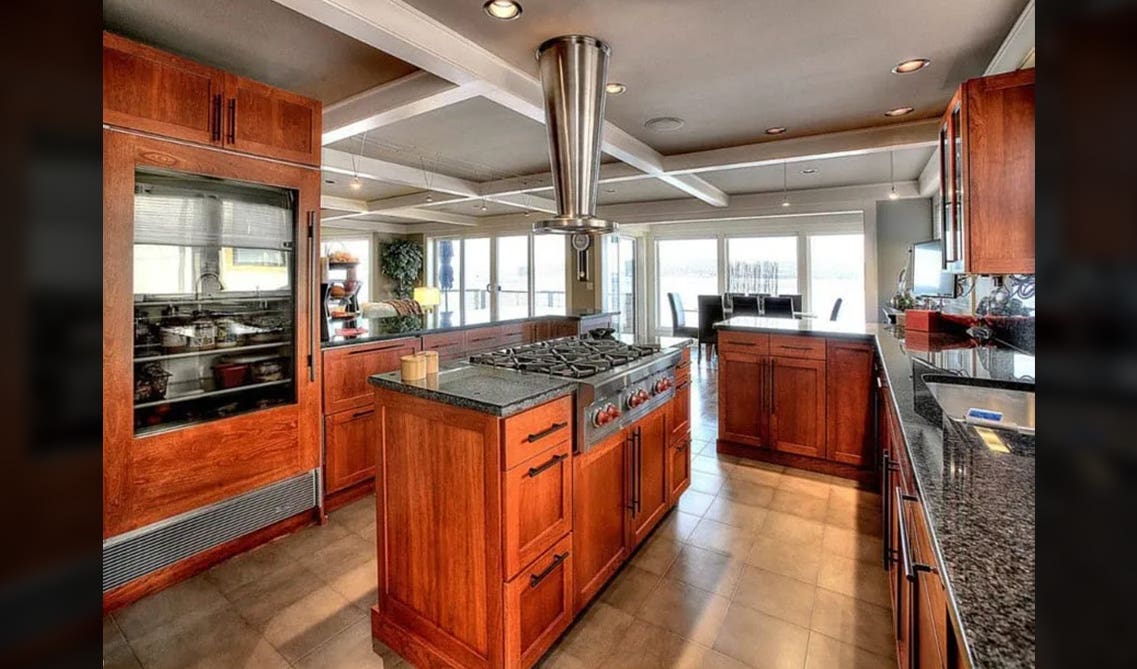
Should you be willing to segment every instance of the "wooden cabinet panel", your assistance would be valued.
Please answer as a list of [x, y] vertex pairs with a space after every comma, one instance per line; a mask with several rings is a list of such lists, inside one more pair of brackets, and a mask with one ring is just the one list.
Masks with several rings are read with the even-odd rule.
[[355, 408], [370, 406], [373, 400], [372, 388], [367, 381], [370, 375], [400, 370], [400, 357], [420, 351], [419, 338], [408, 338], [378, 343], [373, 345], [363, 344], [355, 346], [328, 349], [323, 352], [324, 373], [323, 400], [325, 413], [330, 414]]
[[912, 652], [918, 669], [941, 669], [947, 666], [948, 648], [948, 617], [946, 593], [943, 582], [940, 577], [922, 504], [917, 500], [911, 500], [905, 513], [909, 521], [909, 534], [911, 538], [911, 549], [915, 572], [914, 592], [915, 613], [911, 635], [913, 642]]
[[502, 444], [504, 469], [510, 469], [566, 439], [571, 443], [573, 431], [573, 397], [569, 395], [504, 419]]
[[815, 360], [773, 357], [771, 367], [771, 395], [770, 419], [771, 443], [776, 450], [813, 457], [824, 457], [826, 432], [825, 426], [826, 368], [824, 360]]
[[103, 36], [103, 121], [108, 124], [205, 144], [219, 143], [221, 138], [220, 112], [226, 75], [222, 72], [132, 41], [104, 31]]
[[499, 347], [504, 348], [518, 346], [525, 342], [525, 324], [520, 323], [504, 325], [500, 327]]
[[771, 335], [766, 334], [731, 331], [719, 331], [717, 345], [720, 353], [724, 350], [731, 350], [746, 354], [762, 356], [769, 354]]
[[375, 471], [375, 456], [378, 446], [378, 439], [374, 408], [351, 410], [330, 415], [325, 418], [325, 494], [333, 493], [372, 477]]
[[826, 356], [826, 340], [822, 338], [809, 336], [778, 335], [770, 334], [769, 339], [770, 355], [779, 357], [800, 358], [819, 360], [824, 360]]
[[536, 560], [518, 576], [506, 585], [505, 630], [505, 667], [521, 669], [532, 666], [570, 624], [573, 616], [573, 568], [572, 535], [565, 537]]
[[236, 150], [311, 165], [319, 165], [321, 161], [322, 112], [320, 102], [244, 78], [230, 75], [226, 79], [226, 93], [223, 111], [224, 125], [223, 145]]
[[574, 610], [579, 611], [594, 597], [621, 565], [627, 554], [626, 545], [627, 535], [626, 526], [628, 501], [630, 497], [626, 467], [628, 462], [626, 433], [622, 431], [610, 436], [587, 452], [574, 456], [573, 542], [574, 550]]
[[677, 381], [674, 397], [668, 406], [670, 411], [668, 423], [669, 434], [668, 443], [672, 445], [677, 444], [689, 435], [690, 429], [691, 394], [691, 383], [689, 379], [682, 381]]
[[464, 331], [465, 337], [465, 354], [469, 355], [501, 348], [500, 344], [502, 337], [502, 330], [500, 326], [485, 326], [471, 329]]
[[669, 448], [668, 477], [669, 503], [673, 505], [677, 503], [680, 496], [689, 486], [691, 482], [691, 438], [688, 433], [682, 440], [672, 444]]
[[[549, 548], [572, 529], [572, 502], [573, 494], [572, 443], [571, 438], [566, 438], [552, 448], [538, 454], [504, 473], [503, 491], [504, 527], [504, 577], [508, 580]], [[562, 433], [562, 437], [570, 437], [570, 433]]]
[[761, 357], [748, 352], [740, 353], [734, 348], [722, 346], [720, 340], [718, 383], [719, 439], [755, 447], [765, 447], [769, 412], [768, 386], [769, 358]]
[[424, 334], [421, 339], [423, 350], [432, 350], [438, 352], [440, 361], [452, 361], [464, 357], [465, 345], [465, 332], [461, 331], [430, 334]]
[[865, 343], [830, 340], [827, 345], [826, 372], [826, 421], [827, 425], [826, 452], [828, 460], [861, 466], [870, 466], [873, 462], [872, 426], [873, 360], [874, 355], [872, 345]]
[[630, 527], [629, 550], [640, 544], [667, 511], [670, 498], [667, 471], [670, 461], [668, 450], [667, 407], [661, 407], [643, 418], [628, 430], [636, 435], [631, 441], [633, 470], [632, 479], [634, 485]]

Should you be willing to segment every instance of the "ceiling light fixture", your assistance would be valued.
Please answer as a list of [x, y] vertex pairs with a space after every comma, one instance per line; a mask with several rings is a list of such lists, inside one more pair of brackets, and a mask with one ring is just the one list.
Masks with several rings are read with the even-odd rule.
[[790, 203], [788, 199], [788, 194], [787, 190], [788, 186], [788, 170], [787, 163], [783, 161], [783, 200], [781, 204], [782, 207], [789, 207]]
[[900, 198], [896, 191], [895, 186], [894, 152], [890, 150], [890, 175], [891, 189], [888, 197], [891, 200], [896, 200]]
[[610, 82], [605, 85], [605, 90], [607, 94], [616, 95], [622, 94], [627, 90], [627, 86], [625, 84], [617, 82]]
[[903, 61], [890, 70], [895, 74], [906, 74], [916, 72], [929, 66], [932, 60], [925, 58], [917, 58]]
[[351, 190], [357, 191], [362, 188], [362, 183], [358, 176], [355, 176], [351, 182], [350, 185]]
[[765, 133], [769, 135], [779, 135], [785, 133], [787, 129], [784, 127], [772, 127], [765, 130]]
[[520, 4], [512, 0], [489, 0], [483, 4], [483, 9], [487, 15], [495, 19], [506, 21], [513, 20], [519, 17], [522, 12], [522, 8]]
[[810, 175], [815, 174], [819, 171], [815, 168], [806, 168], [800, 171], [804, 175]]
[[885, 116], [890, 117], [897, 117], [901, 116], [906, 115], [914, 111], [914, 108], [910, 107], [899, 107], [888, 110], [884, 114]]
[[646, 121], [644, 125], [646, 129], [662, 132], [668, 132], [677, 130], [683, 127], [685, 123], [682, 119], [675, 117], [656, 117]]

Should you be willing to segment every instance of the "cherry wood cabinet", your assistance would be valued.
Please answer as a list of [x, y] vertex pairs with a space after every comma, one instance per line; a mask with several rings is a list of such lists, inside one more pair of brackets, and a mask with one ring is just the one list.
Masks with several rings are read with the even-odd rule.
[[668, 441], [671, 445], [677, 443], [689, 434], [691, 425], [690, 421], [691, 403], [691, 382], [689, 378], [682, 380], [677, 377], [674, 394], [674, 398], [670, 404], [670, 414], [668, 422], [669, 436]]
[[504, 558], [507, 577], [512, 578], [526, 565], [530, 564], [572, 529], [573, 517], [573, 471], [571, 463], [572, 441], [567, 437], [550, 448], [534, 455], [506, 472], [503, 485], [504, 535]]
[[229, 75], [226, 80], [226, 93], [223, 110], [224, 126], [222, 144], [238, 151], [307, 164], [319, 165], [321, 160], [322, 115], [320, 102], [245, 78]]
[[579, 611], [597, 594], [622, 564], [628, 555], [627, 543], [629, 512], [627, 508], [631, 495], [627, 473], [629, 443], [624, 432], [618, 432], [586, 452], [574, 457], [573, 543], [574, 547], [574, 610]]
[[768, 446], [767, 437], [769, 418], [769, 358], [755, 353], [748, 349], [726, 345], [720, 338], [718, 382], [719, 439], [756, 448]]
[[965, 81], [957, 91], [944, 115], [940, 136], [942, 213], [945, 267], [953, 271], [980, 274], [1035, 273], [1035, 154], [1035, 120], [1034, 69], [1027, 69]]
[[670, 494], [667, 471], [670, 462], [667, 417], [670, 408], [665, 406], [654, 411], [638, 421], [627, 430], [630, 446], [631, 471], [630, 476], [633, 487], [631, 518], [629, 529], [629, 548], [633, 549], [641, 543], [669, 509]]
[[830, 339], [827, 344], [826, 395], [826, 421], [827, 425], [826, 456], [829, 460], [860, 466], [870, 466], [875, 463], [872, 420], [873, 366], [874, 352], [870, 343]]
[[672, 444], [668, 450], [668, 478], [669, 500], [672, 505], [676, 504], [680, 496], [689, 488], [691, 481], [691, 436], [688, 432], [682, 439]]
[[324, 413], [331, 414], [359, 407], [369, 407], [373, 400], [373, 391], [367, 380], [371, 375], [394, 371], [400, 368], [400, 357], [420, 351], [420, 340], [416, 338], [404, 338], [362, 345], [327, 349], [323, 353], [324, 376], [323, 393]]
[[438, 352], [440, 361], [453, 361], [463, 357], [465, 349], [465, 331], [460, 331], [428, 334], [423, 335], [421, 339], [422, 343], [422, 350], [432, 350]]
[[325, 472], [325, 494], [334, 493], [362, 482], [370, 482], [375, 470], [375, 456], [377, 437], [374, 408], [368, 408], [349, 410], [327, 415], [324, 420]]
[[505, 655], [507, 668], [531, 667], [568, 627], [575, 614], [573, 604], [574, 582], [572, 536], [565, 536], [561, 541], [535, 560], [524, 572], [506, 584]]
[[818, 458], [825, 456], [826, 450], [825, 402], [826, 396], [826, 361], [782, 357], [771, 357], [770, 422], [772, 447], [780, 451]]

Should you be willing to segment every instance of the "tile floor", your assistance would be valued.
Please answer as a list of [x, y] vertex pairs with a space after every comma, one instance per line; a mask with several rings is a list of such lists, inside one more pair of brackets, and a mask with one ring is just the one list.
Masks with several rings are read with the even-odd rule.
[[[591, 667], [747, 669], [896, 668], [886, 579], [880, 565], [879, 496], [854, 489], [847, 482], [805, 472], [716, 456], [714, 444], [717, 416], [714, 364], [694, 365], [693, 456], [693, 483], [674, 511], [539, 664], [542, 668], [575, 669]], [[409, 666], [391, 650], [370, 638], [369, 608], [375, 597], [375, 526], [371, 498], [334, 512], [326, 526], [309, 528], [227, 561], [200, 575], [104, 618], [104, 666], [158, 668], [208, 667], [397, 668]]]

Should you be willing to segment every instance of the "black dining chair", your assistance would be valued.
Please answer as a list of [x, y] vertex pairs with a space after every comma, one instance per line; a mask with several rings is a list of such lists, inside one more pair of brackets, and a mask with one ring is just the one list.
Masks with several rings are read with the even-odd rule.
[[713, 324], [723, 320], [724, 312], [721, 298], [717, 295], [699, 295], [698, 300], [698, 355], [700, 362], [702, 358], [702, 349], [705, 344], [709, 347], [707, 357], [710, 361], [712, 354], [717, 355], [717, 331], [713, 328]]
[[733, 307], [732, 316], [738, 316], [742, 315], [749, 316], [759, 316], [759, 300], [758, 296], [750, 295], [737, 295], [732, 299]]
[[843, 298], [838, 297], [835, 301], [832, 308], [830, 317], [829, 321], [835, 321], [838, 319], [838, 315], [843, 302]]
[[781, 318], [794, 318], [794, 311], [792, 299], [787, 296], [778, 296], [776, 297], [767, 297], [764, 301], [764, 315], [768, 317]]
[[673, 335], [679, 337], [686, 337], [697, 338], [699, 333], [697, 327], [687, 326], [685, 322], [685, 313], [680, 295], [677, 293], [668, 293], [668, 298], [671, 311], [673, 325], [672, 330]]
[[787, 297], [791, 299], [792, 303], [792, 311], [798, 313], [802, 312], [802, 294], [780, 294], [779, 297]]

